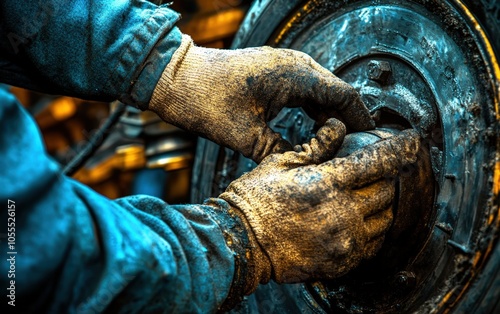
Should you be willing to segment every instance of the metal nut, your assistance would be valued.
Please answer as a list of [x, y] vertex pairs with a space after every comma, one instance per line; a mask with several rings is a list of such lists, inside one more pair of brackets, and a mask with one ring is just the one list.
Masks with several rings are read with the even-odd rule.
[[382, 84], [386, 84], [387, 83], [392, 71], [390, 63], [386, 61], [381, 61], [373, 60], [368, 63], [368, 69], [367, 71], [368, 77], [371, 81], [372, 80], [376, 81]]

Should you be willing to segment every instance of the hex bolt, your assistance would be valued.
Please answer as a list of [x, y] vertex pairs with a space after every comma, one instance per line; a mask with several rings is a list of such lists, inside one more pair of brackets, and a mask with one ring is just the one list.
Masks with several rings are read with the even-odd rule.
[[383, 85], [387, 84], [387, 83], [392, 72], [391, 66], [389, 62], [385, 61], [381, 61], [373, 60], [368, 63], [368, 65], [367, 74], [369, 79], [378, 82]]

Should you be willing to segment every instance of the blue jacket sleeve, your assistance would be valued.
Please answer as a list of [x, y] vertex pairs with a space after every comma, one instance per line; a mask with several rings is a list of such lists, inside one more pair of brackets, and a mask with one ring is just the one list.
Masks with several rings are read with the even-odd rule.
[[[8, 92], [0, 88], [0, 201], [2, 215], [0, 233], [7, 235], [8, 204], [14, 204], [14, 224], [9, 231], [9, 238], [1, 239], [0, 287], [4, 289], [1, 313], [40, 313], [131, 313], [146, 312], [185, 313], [214, 312], [228, 295], [236, 268], [234, 253], [226, 244], [223, 230], [205, 205], [186, 205], [170, 206], [158, 199], [145, 196], [136, 196], [112, 201], [60, 174], [59, 166], [45, 153], [39, 132], [33, 120]], [[15, 309], [8, 304], [5, 292], [12, 284], [14, 280]], [[14, 256], [14, 266], [8, 259]], [[7, 276], [12, 269], [14, 276]]]
[[1, 0], [0, 5], [0, 82], [48, 93], [61, 94], [92, 100], [110, 101], [118, 99], [128, 104], [142, 108], [146, 108], [156, 84], [163, 70], [170, 60], [173, 53], [180, 45], [181, 33], [174, 25], [180, 16], [165, 5], [159, 6], [145, 0], [89, 0], [73, 1], [55, 0], [31, 1]]

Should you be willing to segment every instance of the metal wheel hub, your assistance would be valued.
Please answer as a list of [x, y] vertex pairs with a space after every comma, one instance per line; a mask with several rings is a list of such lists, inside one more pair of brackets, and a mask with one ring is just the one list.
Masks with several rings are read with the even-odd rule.
[[[373, 260], [365, 262], [346, 276], [333, 280], [306, 284], [305, 298], [311, 304], [319, 304], [324, 311], [340, 313], [445, 312], [452, 308], [478, 308], [477, 302], [484, 297], [470, 292], [474, 284], [484, 291], [499, 280], [477, 276], [486, 269], [495, 276], [500, 268], [491, 259], [496, 253], [499, 224], [498, 196], [500, 189], [500, 146], [498, 131], [500, 116], [500, 68], [491, 43], [474, 16], [462, 0], [418, 0], [406, 1], [384, 0], [380, 1], [354, 0], [331, 1], [325, 0], [263, 0], [255, 3], [233, 46], [237, 48], [264, 45], [300, 50], [308, 54], [323, 66], [355, 87], [377, 121], [377, 128], [401, 129], [414, 128], [424, 140], [425, 154], [424, 163], [406, 171], [400, 177], [395, 220], [382, 249]], [[232, 180], [256, 165], [252, 162], [227, 149], [220, 149], [202, 140], [198, 146], [204, 157], [215, 156], [215, 160], [205, 161], [201, 177], [193, 178], [195, 187], [194, 200], [222, 192]], [[301, 109], [284, 109], [269, 125], [293, 144], [307, 142], [318, 127]], [[291, 293], [295, 288], [273, 287]], [[204, 182], [213, 182], [207, 192]], [[273, 293], [264, 289], [260, 297]], [[295, 297], [296, 305], [302, 302]]]
[[[350, 274], [335, 281], [310, 284], [310, 291], [328, 312], [334, 309], [350, 312], [395, 311], [408, 310], [403, 304], [413, 303], [435, 284], [435, 272], [450, 264], [450, 258], [455, 258], [455, 263], [465, 262], [472, 251], [467, 244], [473, 230], [473, 225], [453, 233], [457, 225], [463, 225], [465, 219], [480, 220], [480, 216], [466, 212], [467, 203], [480, 202], [479, 198], [466, 199], [455, 195], [456, 189], [471, 189], [463, 182], [475, 182], [482, 179], [480, 169], [471, 170], [484, 157], [477, 151], [472, 155], [468, 150], [471, 146], [484, 147], [488, 144], [482, 138], [487, 127], [480, 105], [491, 101], [482, 84], [486, 84], [480, 74], [484, 68], [473, 38], [462, 29], [464, 36], [460, 41], [440, 22], [443, 16], [433, 16], [423, 7], [409, 2], [404, 4], [388, 2], [375, 5], [367, 1], [357, 1], [343, 6], [335, 2], [338, 7], [331, 14], [326, 1], [311, 1], [301, 9], [310, 12], [306, 15], [295, 14], [296, 20], [287, 24], [274, 38], [275, 45], [304, 51], [325, 67], [355, 87], [378, 121], [377, 126], [405, 126], [417, 130], [425, 141], [432, 163], [417, 175], [414, 185], [400, 185], [400, 201], [407, 205], [411, 203], [410, 210], [404, 211], [402, 205], [384, 247], [375, 259], [366, 263]], [[303, 127], [314, 123], [304, 118], [302, 123], [286, 127], [284, 135], [292, 140], [297, 139], [297, 133], [305, 134]], [[290, 121], [290, 115], [303, 116], [296, 108], [277, 116], [274, 125], [278, 131], [283, 131], [284, 121]], [[440, 13], [450, 19], [446, 22], [459, 30], [467, 24], [447, 8]], [[457, 254], [447, 254], [446, 246], [452, 248]], [[325, 9], [312, 9], [315, 4]]]

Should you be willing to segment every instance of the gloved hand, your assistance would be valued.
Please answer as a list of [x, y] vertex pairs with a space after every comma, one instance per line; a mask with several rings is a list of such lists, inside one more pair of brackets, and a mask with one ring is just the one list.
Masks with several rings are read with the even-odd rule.
[[372, 257], [382, 245], [385, 233], [391, 225], [393, 217], [391, 206], [394, 196], [394, 181], [387, 178], [394, 177], [402, 166], [416, 161], [416, 154], [419, 148], [419, 137], [414, 131], [407, 131], [358, 151], [344, 158], [331, 158], [341, 144], [346, 128], [337, 120], [331, 119], [318, 132], [315, 138], [295, 151], [271, 155], [264, 159], [259, 166], [232, 182], [220, 198], [225, 199], [244, 222], [253, 242], [252, 263], [257, 268], [247, 284], [247, 294], [260, 283], [268, 282], [270, 273], [278, 283], [334, 278], [344, 274], [356, 266], [362, 260]]
[[229, 147], [258, 162], [271, 153], [291, 150], [291, 145], [268, 127], [266, 123], [277, 115], [283, 107], [303, 107], [307, 114], [322, 124], [336, 112], [352, 130], [359, 131], [373, 128], [374, 124], [366, 108], [354, 88], [336, 77], [330, 72], [322, 67], [306, 54], [294, 50], [278, 49], [267, 47], [232, 50], [211, 49], [194, 46], [190, 37], [183, 34], [182, 43], [165, 69], [154, 91], [149, 108], [167, 122], [205, 137], [221, 145]]

